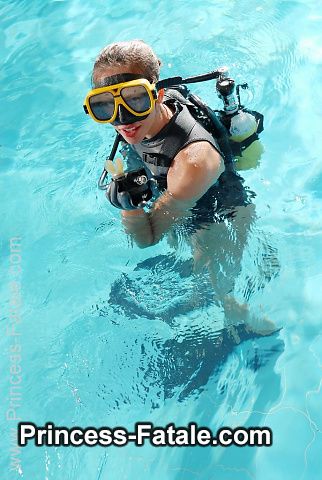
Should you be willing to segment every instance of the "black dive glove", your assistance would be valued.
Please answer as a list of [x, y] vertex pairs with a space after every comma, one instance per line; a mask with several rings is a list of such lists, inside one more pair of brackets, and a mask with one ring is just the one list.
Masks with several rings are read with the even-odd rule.
[[106, 196], [110, 203], [117, 208], [124, 210], [132, 210], [142, 208], [146, 202], [148, 202], [152, 197], [152, 193], [150, 181], [147, 177], [145, 169], [143, 168], [138, 170], [127, 172], [123, 174], [115, 176], [109, 184], [106, 192]]

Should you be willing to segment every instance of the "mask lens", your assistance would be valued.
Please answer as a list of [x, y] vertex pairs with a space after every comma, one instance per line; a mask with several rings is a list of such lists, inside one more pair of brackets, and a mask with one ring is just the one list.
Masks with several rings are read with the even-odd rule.
[[111, 119], [113, 115], [115, 106], [115, 102], [112, 93], [108, 92], [103, 93], [92, 96], [89, 100], [89, 104], [93, 114], [97, 120], [105, 121]]
[[148, 111], [151, 107], [151, 100], [149, 94], [144, 86], [132, 86], [130, 87], [124, 87], [121, 91], [121, 95], [126, 104], [134, 111], [138, 113], [142, 113]]

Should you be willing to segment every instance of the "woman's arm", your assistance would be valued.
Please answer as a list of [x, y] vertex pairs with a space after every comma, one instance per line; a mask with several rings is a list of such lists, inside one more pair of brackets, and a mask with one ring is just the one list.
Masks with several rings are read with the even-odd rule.
[[144, 248], [156, 244], [162, 237], [172, 226], [176, 221], [190, 215], [189, 211], [217, 179], [224, 170], [222, 159], [220, 155], [214, 147], [209, 142], [196, 142], [189, 145], [178, 153], [173, 161], [168, 173], [167, 180], [168, 187], [166, 192], [156, 201], [152, 209], [147, 213], [142, 210], [126, 211], [122, 211], [123, 223], [127, 232], [131, 235], [139, 247]]

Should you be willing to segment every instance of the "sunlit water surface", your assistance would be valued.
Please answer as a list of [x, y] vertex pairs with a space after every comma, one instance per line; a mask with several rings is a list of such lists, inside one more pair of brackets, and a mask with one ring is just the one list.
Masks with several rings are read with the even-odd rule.
[[[1, 267], [4, 280], [1, 284], [1, 372], [1, 479], [64, 479], [247, 480], [312, 480], [321, 478], [322, 424], [321, 408], [322, 350], [321, 321], [322, 169], [321, 124], [322, 86], [322, 18], [320, 1], [161, 1], [38, 1], [14, 0], [0, 3], [2, 68], [1, 73]], [[246, 183], [255, 191], [258, 220], [252, 229], [235, 292], [237, 298], [249, 302], [252, 310], [269, 316], [281, 331], [263, 339], [239, 329], [240, 343], [223, 328], [223, 313], [212, 300], [208, 275], [193, 277], [189, 269], [191, 253], [183, 244], [176, 252], [165, 240], [153, 248], [141, 250], [130, 245], [121, 227], [119, 212], [108, 204], [95, 185], [113, 138], [110, 128], [92, 123], [82, 112], [82, 101], [90, 85], [90, 71], [94, 57], [107, 42], [140, 37], [151, 44], [163, 61], [162, 76], [198, 74], [226, 64], [235, 80], [249, 83], [250, 89], [242, 95], [246, 105], [265, 114], [265, 129], [261, 138], [266, 149], [259, 167], [245, 172]], [[272, 448], [155, 448], [151, 446], [118, 448], [57, 448], [28, 446], [20, 452], [21, 471], [10, 473], [10, 432], [17, 424], [5, 418], [9, 405], [10, 338], [6, 335], [10, 297], [9, 281], [9, 238], [21, 236], [22, 275], [21, 342], [22, 350], [22, 396], [17, 412], [21, 419], [41, 425], [48, 421], [67, 426], [125, 426], [131, 429], [137, 420], [151, 421], [162, 427], [170, 421], [182, 426], [194, 421], [215, 430], [222, 426], [269, 426], [273, 432]], [[193, 90], [215, 108], [219, 106], [212, 83], [194, 85]]]

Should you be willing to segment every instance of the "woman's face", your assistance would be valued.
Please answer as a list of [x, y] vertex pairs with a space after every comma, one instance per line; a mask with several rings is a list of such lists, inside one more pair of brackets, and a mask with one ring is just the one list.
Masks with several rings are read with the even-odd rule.
[[[158, 122], [158, 117], [156, 113], [157, 108], [154, 108], [150, 114], [145, 119], [141, 119], [138, 116], [138, 121], [129, 124], [113, 125], [116, 131], [121, 134], [128, 144], [139, 144], [144, 138], [148, 138], [154, 135], [154, 132], [158, 131], [158, 127], [156, 123]], [[118, 66], [102, 68], [94, 74], [94, 85], [102, 85], [107, 78], [116, 75], [127, 73], [138, 74], [142, 74], [142, 78], [144, 78], [144, 74], [134, 67], [130, 65], [125, 66]], [[155, 104], [160, 104], [163, 96], [160, 91]]]

